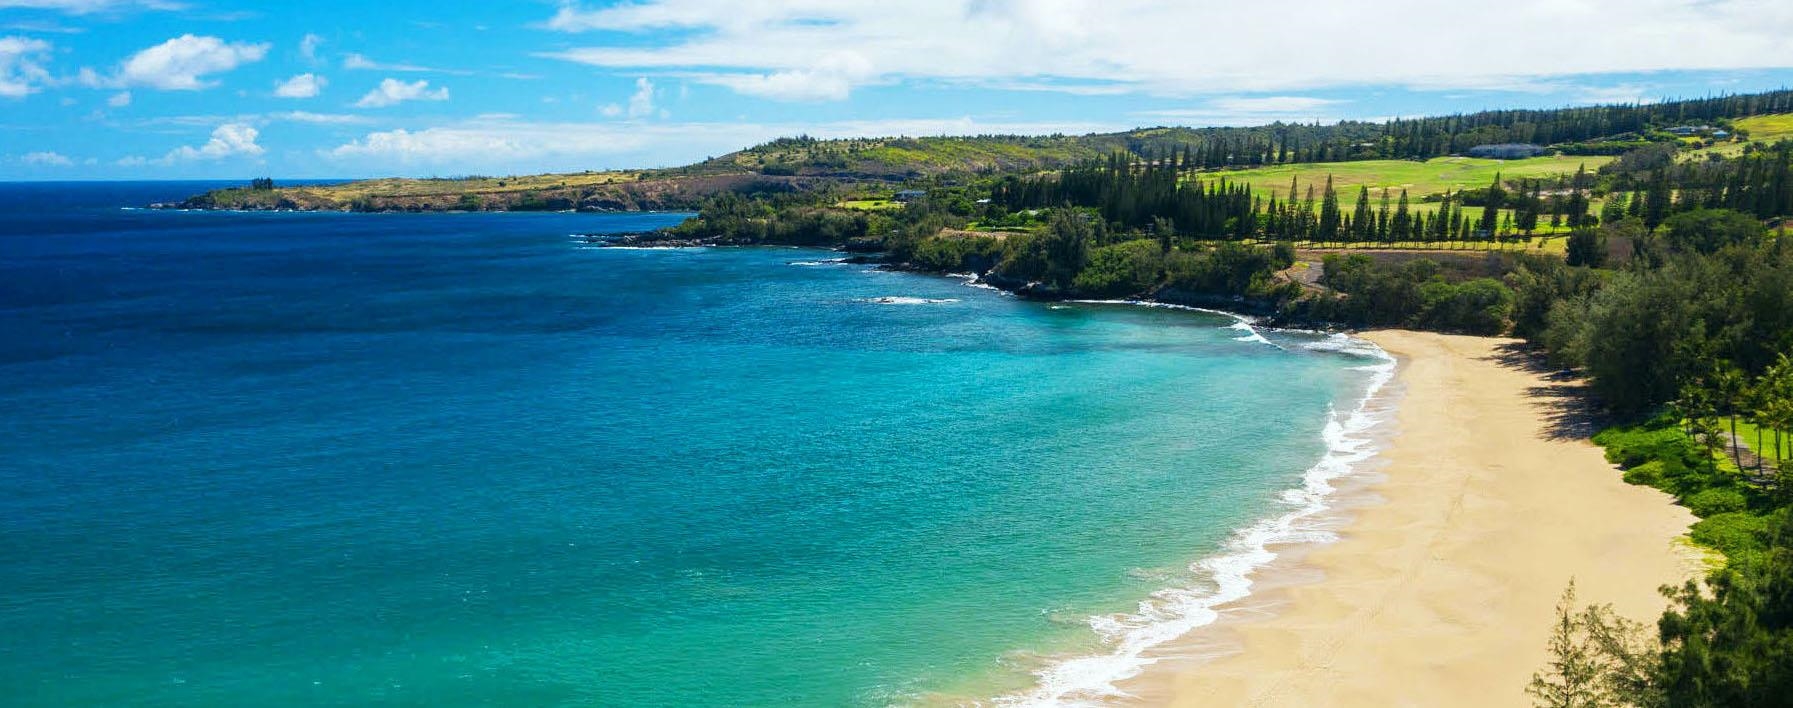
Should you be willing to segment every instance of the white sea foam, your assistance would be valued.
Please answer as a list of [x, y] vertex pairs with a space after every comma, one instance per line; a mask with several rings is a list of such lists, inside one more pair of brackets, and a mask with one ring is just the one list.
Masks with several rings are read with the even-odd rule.
[[1323, 340], [1306, 344], [1303, 348], [1315, 351], [1327, 351], [1367, 358], [1382, 360], [1389, 360], [1388, 355], [1373, 343], [1341, 333], [1333, 333]]
[[807, 267], [841, 265], [846, 263], [846, 258], [831, 259], [808, 261], [794, 261], [789, 263], [789, 265]]
[[593, 246], [593, 248], [599, 248], [604, 250], [623, 251], [693, 251], [708, 250], [712, 247], [706, 246], [631, 246], [605, 245], [603, 246]]
[[1235, 341], [1259, 343], [1282, 349], [1282, 347], [1266, 338], [1250, 323], [1245, 321], [1238, 321], [1228, 328], [1244, 332], [1244, 336], [1234, 337]]
[[951, 273], [946, 276], [963, 280], [964, 286], [993, 291], [1007, 295], [1013, 294], [992, 285], [980, 281], [981, 276], [975, 273]]
[[1227, 316], [1236, 321], [1227, 328], [1243, 331], [1244, 335], [1235, 337], [1235, 341], [1259, 343], [1280, 349], [1284, 347], [1264, 337], [1258, 328], [1258, 318], [1238, 313], [1200, 307], [1141, 300], [1073, 300], [1072, 302], [1088, 304], [1114, 304], [1198, 312]]
[[936, 304], [955, 303], [960, 301], [955, 298], [927, 298], [896, 296], [884, 296], [882, 297], [863, 298], [856, 301], [874, 304], [907, 305]]
[[1168, 588], [1154, 593], [1132, 613], [1089, 617], [1088, 624], [1111, 649], [1107, 653], [1057, 660], [1036, 671], [1038, 682], [1032, 690], [995, 699], [997, 706], [1093, 706], [1129, 696], [1114, 684], [1133, 677], [1158, 660], [1146, 652], [1219, 618], [1218, 607], [1249, 596], [1255, 571], [1278, 557], [1272, 547], [1286, 544], [1331, 542], [1335, 535], [1312, 527], [1312, 518], [1329, 508], [1328, 499], [1334, 488], [1332, 482], [1355, 471], [1358, 465], [1377, 453], [1370, 431], [1382, 422], [1378, 394], [1394, 376], [1395, 360], [1371, 343], [1339, 334], [1306, 347], [1376, 358], [1377, 364], [1357, 368], [1372, 372], [1363, 396], [1348, 414], [1333, 410], [1322, 433], [1328, 451], [1305, 473], [1302, 486], [1284, 491], [1279, 498], [1291, 510], [1237, 531], [1219, 554], [1195, 562], [1189, 569], [1210, 580], [1207, 587]]

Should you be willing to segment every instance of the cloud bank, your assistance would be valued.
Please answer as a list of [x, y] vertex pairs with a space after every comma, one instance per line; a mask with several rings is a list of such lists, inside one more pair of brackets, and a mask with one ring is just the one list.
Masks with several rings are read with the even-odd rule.
[[567, 3], [542, 26], [563, 33], [632, 33], [641, 40], [563, 49], [545, 55], [609, 69], [680, 74], [752, 96], [782, 100], [840, 101], [862, 86], [904, 80], [1086, 92], [1139, 92], [1169, 96], [1240, 92], [1267, 92], [1374, 83], [1413, 87], [1514, 88], [1542, 78], [1581, 74], [1793, 66], [1793, 4], [1780, 0], [1516, 0], [1496, 4], [1390, 0], [1372, 7], [1328, 0], [1288, 0], [1271, 7], [1207, 0], [910, 0], [899, 5], [809, 0], [776, 3], [721, 0], [642, 0], [597, 9]]

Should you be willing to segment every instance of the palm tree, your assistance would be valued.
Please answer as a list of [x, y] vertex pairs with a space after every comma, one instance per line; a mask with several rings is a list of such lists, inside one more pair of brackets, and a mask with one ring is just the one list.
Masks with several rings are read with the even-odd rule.
[[1746, 391], [1748, 382], [1743, 372], [1729, 361], [1721, 361], [1716, 366], [1710, 380], [1710, 386], [1723, 414], [1729, 422], [1730, 436], [1728, 444], [1731, 449], [1734, 461], [1740, 470], [1742, 468], [1740, 444], [1736, 434], [1736, 417], [1739, 413], [1740, 403]]
[[1675, 410], [1683, 418], [1683, 430], [1690, 437], [1706, 446], [1710, 454], [1717, 455], [1719, 451], [1717, 409], [1713, 399], [1715, 394], [1704, 377], [1684, 384], [1674, 405]]
[[1793, 429], [1793, 361], [1785, 354], [1781, 354], [1775, 364], [1769, 368], [1759, 380], [1755, 389], [1755, 411], [1758, 425], [1773, 428], [1774, 457], [1783, 463], [1788, 456], [1784, 447], [1786, 431]]

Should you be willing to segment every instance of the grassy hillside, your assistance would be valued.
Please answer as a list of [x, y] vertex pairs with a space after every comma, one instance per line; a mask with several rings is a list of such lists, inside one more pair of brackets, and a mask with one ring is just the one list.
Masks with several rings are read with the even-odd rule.
[[656, 170], [624, 172], [594, 172], [524, 176], [444, 179], [374, 179], [332, 185], [281, 187], [269, 190], [238, 188], [218, 190], [189, 199], [177, 206], [204, 209], [364, 211], [428, 211], [671, 210], [696, 208], [705, 198], [724, 191], [800, 191], [822, 186], [819, 178], [769, 176], [743, 172], [724, 174]]
[[945, 173], [974, 173], [1046, 169], [1127, 150], [1126, 134], [1107, 135], [1014, 137], [1010, 136], [899, 138], [829, 140], [783, 139], [716, 158], [696, 166], [706, 172], [749, 171], [770, 174], [849, 176], [898, 179]]
[[1770, 114], [1736, 119], [1730, 122], [1737, 135], [1737, 139], [1720, 142], [1707, 147], [1682, 153], [1682, 160], [1703, 160], [1708, 152], [1731, 157], [1742, 155], [1750, 145], [1762, 147], [1793, 138], [1793, 114]]
[[1793, 138], [1793, 114], [1777, 114], [1744, 118], [1733, 121], [1733, 125], [1740, 131], [1747, 131], [1750, 141], [1774, 142], [1779, 140]]

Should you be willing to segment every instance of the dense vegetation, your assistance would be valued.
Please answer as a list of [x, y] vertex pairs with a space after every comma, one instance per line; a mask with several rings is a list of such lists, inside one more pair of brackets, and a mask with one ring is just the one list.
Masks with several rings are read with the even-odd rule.
[[[1329, 178], [1319, 185], [1292, 180], [1283, 198], [1259, 196], [1248, 186], [1221, 179], [1201, 180], [1196, 168], [1175, 155], [1156, 161], [1140, 161], [1118, 154], [1053, 173], [1005, 177], [988, 188], [993, 203], [1011, 211], [1063, 205], [1092, 207], [1117, 228], [1139, 229], [1165, 222], [1177, 233], [1208, 238], [1254, 238], [1335, 243], [1421, 243], [1504, 240], [1545, 230], [1576, 229], [1638, 216], [1651, 229], [1677, 213], [1707, 209], [1730, 209], [1765, 219], [1793, 213], [1793, 144], [1793, 140], [1731, 158], [1713, 154], [1700, 161], [1675, 162], [1673, 146], [1649, 147], [1629, 153], [1595, 173], [1582, 170], [1552, 178], [1493, 179], [1486, 187], [1429, 195], [1372, 196], [1367, 186], [1341, 196]], [[1412, 200], [1423, 198], [1437, 209], [1417, 210]], [[1606, 200], [1598, 212], [1592, 209], [1596, 197]]]

